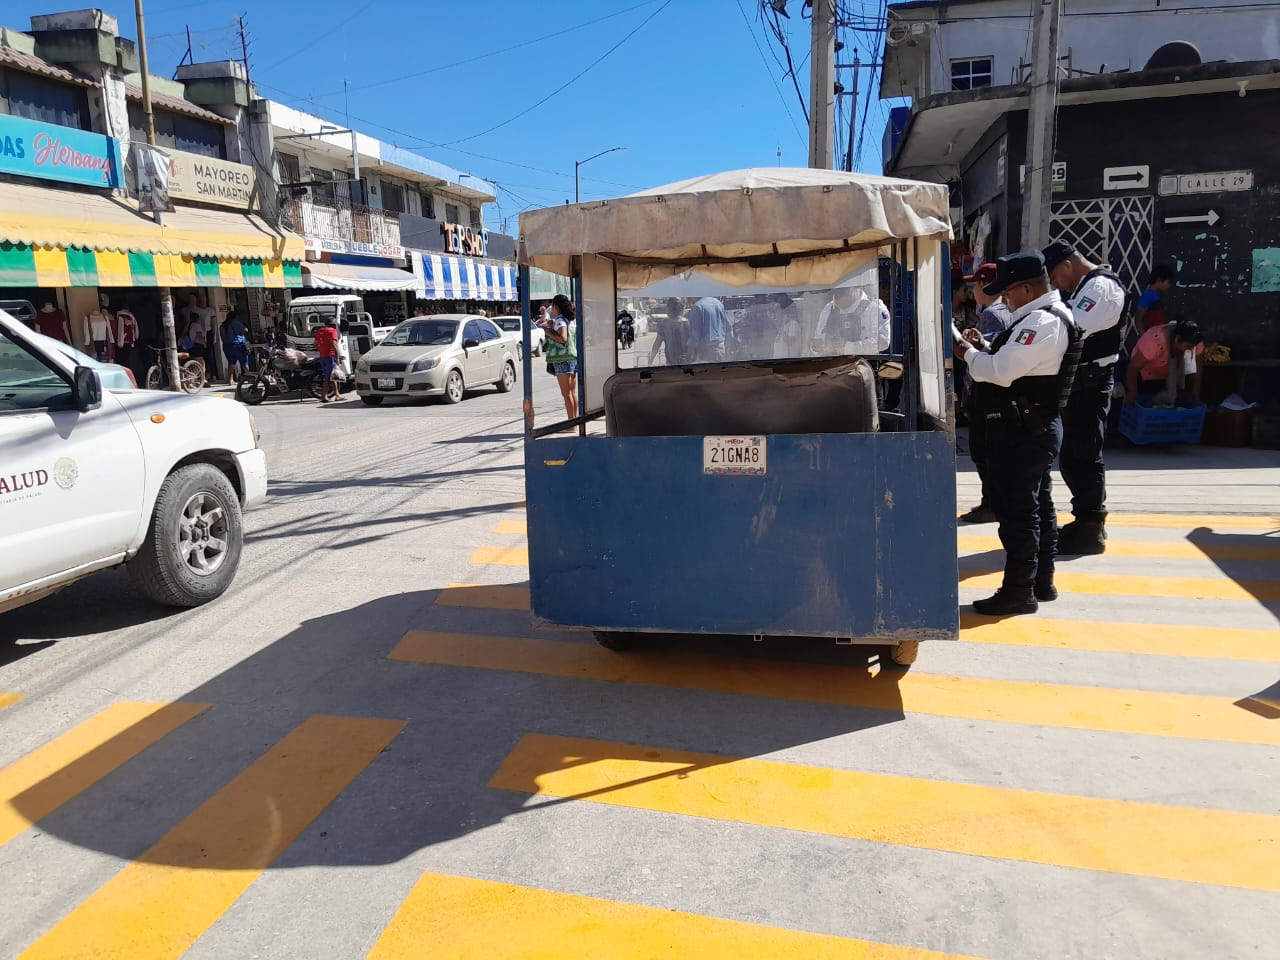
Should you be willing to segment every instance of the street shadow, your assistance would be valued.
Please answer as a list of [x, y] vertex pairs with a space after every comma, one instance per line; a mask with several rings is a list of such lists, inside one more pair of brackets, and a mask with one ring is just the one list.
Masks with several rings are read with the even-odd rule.
[[[589, 634], [531, 630], [528, 610], [438, 605], [439, 589], [427, 589], [384, 597], [300, 623], [277, 641], [177, 700], [209, 707], [113, 770], [131, 742], [146, 741], [143, 720], [11, 799], [13, 812], [35, 821], [46, 811], [49, 796], [74, 795], [86, 781], [94, 784], [39, 820], [40, 833], [124, 860], [159, 862], [154, 842], [311, 716], [386, 718], [405, 722], [404, 728], [274, 863], [274, 868], [365, 865], [395, 862], [558, 800], [530, 802], [529, 791], [489, 786], [496, 773], [528, 733], [564, 737], [583, 745], [577, 756], [548, 758], [540, 770], [520, 769], [532, 778], [581, 763], [584, 757], [635, 759], [637, 746], [646, 748], [629, 782], [688, 776], [691, 766], [653, 772], [644, 758], [668, 749], [696, 753], [696, 767], [719, 766], [901, 721], [900, 671], [875, 667], [879, 649], [777, 639], [758, 644], [729, 638], [652, 638], [652, 648], [621, 655], [599, 647]], [[396, 662], [387, 657], [411, 630], [461, 640], [466, 657], [492, 657], [484, 666], [443, 656]], [[682, 663], [720, 657], [729, 676], [750, 675], [749, 693], [683, 686]], [[246, 835], [266, 834], [279, 813], [275, 785], [267, 784], [240, 814]], [[540, 666], [546, 640], [571, 653], [583, 671], [556, 674]], [[262, 869], [259, 851], [220, 856], [216, 869]], [[642, 671], [641, 679], [616, 683], [618, 669]], [[627, 786], [621, 781], [578, 798], [597, 796]], [[822, 666], [798, 670], [795, 660]]]
[[1187, 541], [1197, 547], [1205, 557], [1213, 562], [1223, 574], [1252, 596], [1258, 602], [1265, 605], [1280, 602], [1280, 530], [1251, 534], [1230, 534], [1218, 533], [1207, 527], [1198, 527], [1187, 535]]
[[375, 542], [393, 533], [399, 535], [407, 530], [426, 529], [470, 516], [488, 516], [496, 511], [515, 510], [523, 506], [523, 501], [508, 501], [408, 514], [399, 514], [383, 517], [365, 517], [344, 521], [339, 521], [327, 515], [301, 517], [265, 525], [246, 535], [246, 543], [352, 531], [359, 531], [361, 535], [336, 540], [319, 548], [329, 550], [345, 550]]
[[1235, 705], [1266, 719], [1276, 720], [1280, 718], [1280, 680], [1267, 688], [1249, 697], [1236, 701]]
[[391, 488], [418, 489], [436, 486], [454, 479], [500, 473], [508, 473], [524, 471], [521, 464], [469, 468], [445, 471], [419, 471], [397, 476], [369, 476], [317, 481], [272, 480], [267, 494], [272, 500], [333, 494], [340, 491], [370, 488]]

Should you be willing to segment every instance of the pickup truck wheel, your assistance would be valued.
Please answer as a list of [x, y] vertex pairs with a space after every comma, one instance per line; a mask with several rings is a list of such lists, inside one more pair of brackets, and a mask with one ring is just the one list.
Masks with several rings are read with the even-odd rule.
[[496, 385], [499, 393], [507, 393], [511, 391], [516, 381], [516, 371], [513, 363], [507, 360], [504, 364], [501, 376]]
[[462, 375], [459, 370], [455, 369], [448, 374], [445, 385], [444, 396], [446, 403], [453, 404], [459, 403], [464, 398], [465, 387]]
[[129, 571], [143, 592], [157, 603], [177, 607], [193, 607], [215, 599], [227, 589], [237, 572], [243, 541], [242, 516], [238, 497], [224, 473], [209, 464], [193, 464], [177, 469], [167, 477], [159, 492], [146, 538], [138, 554], [128, 564]]
[[372, 406], [378, 406], [383, 402], [384, 397], [377, 395], [361, 395], [360, 398], [365, 405]]

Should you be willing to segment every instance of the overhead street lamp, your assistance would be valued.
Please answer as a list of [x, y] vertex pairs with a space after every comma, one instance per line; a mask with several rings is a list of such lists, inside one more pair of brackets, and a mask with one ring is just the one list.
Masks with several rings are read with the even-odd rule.
[[599, 157], [613, 152], [622, 151], [627, 147], [619, 146], [607, 149], [580, 161], [575, 161], [575, 203], [578, 203], [580, 199], [579, 188], [579, 168], [584, 164]]

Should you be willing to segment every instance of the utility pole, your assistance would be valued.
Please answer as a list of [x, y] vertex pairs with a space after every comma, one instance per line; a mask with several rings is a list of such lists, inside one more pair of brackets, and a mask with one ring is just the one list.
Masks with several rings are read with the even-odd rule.
[[808, 167], [818, 169], [832, 169], [834, 164], [835, 42], [835, 19], [834, 0], [813, 0], [811, 26], [811, 71], [809, 157]]
[[1062, 0], [1036, 0], [1034, 14], [1033, 76], [1029, 106], [1025, 178], [1023, 187], [1022, 244], [1024, 248], [1042, 248], [1049, 238], [1052, 194], [1052, 172], [1055, 142], [1055, 126], [1059, 80], [1059, 31]]
[[[159, 287], [161, 303], [163, 337], [169, 376], [170, 390], [177, 392], [182, 390], [181, 375], [178, 364], [176, 335], [172, 295], [169, 286]], [[144, 17], [142, 0], [135, 0], [135, 7], [138, 37], [137, 42], [147, 141], [153, 149], [156, 145], [155, 124], [150, 89]], [[162, 213], [155, 212], [157, 223], [162, 224]]]

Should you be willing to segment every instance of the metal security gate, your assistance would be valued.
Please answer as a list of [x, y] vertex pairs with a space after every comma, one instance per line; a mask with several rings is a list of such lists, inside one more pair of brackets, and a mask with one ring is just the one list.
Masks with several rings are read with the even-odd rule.
[[1150, 195], [1057, 202], [1052, 205], [1050, 232], [1053, 239], [1070, 240], [1084, 256], [1096, 263], [1109, 265], [1116, 270], [1125, 286], [1132, 291], [1142, 290], [1152, 269], [1153, 251], [1152, 243], [1154, 199]]

